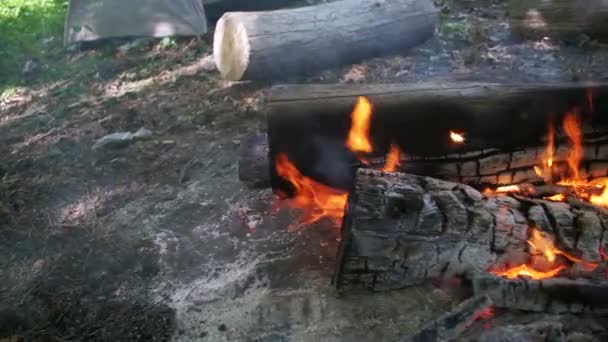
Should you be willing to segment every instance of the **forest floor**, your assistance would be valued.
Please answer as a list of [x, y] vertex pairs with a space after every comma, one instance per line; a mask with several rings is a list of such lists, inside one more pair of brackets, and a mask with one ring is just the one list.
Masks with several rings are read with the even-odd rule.
[[[265, 129], [263, 109], [265, 86], [232, 83], [221, 80], [210, 57], [209, 39], [184, 41], [150, 40], [128, 45], [111, 44], [96, 49], [57, 53], [53, 60], [44, 63], [38, 81], [18, 87], [6, 87], [0, 98], [0, 171], [2, 178], [0, 193], [0, 341], [26, 340], [173, 341], [207, 340], [212, 341], [364, 341], [395, 340], [410, 333], [455, 304], [441, 288], [417, 287], [386, 294], [337, 296], [330, 285], [340, 233], [326, 221], [292, 234], [285, 228], [294, 217], [289, 213], [270, 214], [275, 198], [269, 190], [246, 190], [237, 179], [239, 141], [248, 133]], [[590, 40], [565, 45], [548, 40], [523, 42], [511, 37], [503, 1], [461, 1], [446, 5], [438, 35], [421, 46], [397, 56], [375, 59], [290, 82], [357, 82], [380, 83], [460, 80], [502, 82], [597, 80], [608, 78], [608, 49]], [[91, 148], [100, 137], [115, 132], [134, 132], [143, 127], [153, 132], [151, 137], [120, 148]]]

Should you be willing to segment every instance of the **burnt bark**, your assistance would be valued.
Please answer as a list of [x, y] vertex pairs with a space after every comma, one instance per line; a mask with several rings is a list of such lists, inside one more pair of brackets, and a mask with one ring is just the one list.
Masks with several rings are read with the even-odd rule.
[[[468, 184], [473, 186], [484, 185], [504, 185], [541, 182], [548, 181], [550, 177], [555, 181], [568, 176], [567, 158], [571, 148], [570, 142], [563, 137], [556, 145], [556, 150], [553, 158], [554, 164], [552, 172], [548, 175], [535, 173], [534, 167], [542, 167], [546, 160], [545, 151], [546, 147], [541, 144], [531, 147], [513, 149], [506, 152], [499, 149], [491, 148], [463, 153], [455, 153], [434, 157], [421, 157], [406, 153], [401, 154], [401, 162], [396, 171], [439, 178], [445, 180]], [[242, 146], [239, 164], [241, 171], [239, 175], [240, 179], [247, 184], [254, 184], [259, 188], [267, 188], [272, 186], [269, 164], [270, 154], [267, 135], [256, 133], [256, 138], [242, 143], [256, 146]], [[597, 131], [588, 131], [584, 138], [583, 155], [578, 175], [583, 179], [590, 180], [608, 176], [608, 135], [603, 135]], [[385, 158], [381, 156], [369, 159], [369, 167], [381, 169], [385, 162]], [[352, 165], [352, 172], [363, 165], [356, 160]], [[314, 159], [310, 149], [306, 149], [309, 158]], [[542, 189], [549, 195], [550, 189]]]
[[580, 278], [576, 279], [554, 278], [542, 280], [522, 279], [511, 280], [489, 275], [477, 277], [473, 281], [474, 292], [478, 295], [488, 295], [492, 300], [495, 307], [519, 310], [560, 314], [583, 314], [608, 315], [608, 284], [605, 280], [587, 279]]
[[217, 23], [214, 39], [214, 57], [219, 70], [223, 77], [232, 81], [247, 80], [264, 81], [284, 79], [295, 76], [304, 76], [324, 69], [357, 62], [364, 59], [392, 54], [408, 49], [425, 41], [433, 35], [436, 25], [438, 12], [431, 0], [399, 0], [393, 1], [371, 0], [342, 0], [319, 5], [273, 11], [255, 12], [231, 12], [224, 14]]
[[[466, 185], [413, 175], [360, 169], [357, 174], [354, 189], [350, 195], [343, 223], [342, 239], [334, 282], [339, 290], [362, 289], [381, 291], [422, 284], [434, 278], [459, 276], [471, 280], [488, 273], [490, 269], [502, 269], [527, 263], [540, 268], [548, 266], [541, 255], [530, 255], [528, 243], [532, 226], [552, 237], [557, 247], [573, 256], [585, 260], [585, 265], [602, 262], [601, 249], [606, 244], [605, 223], [608, 216], [602, 209], [584, 206], [579, 207], [566, 203], [501, 195], [488, 197]], [[559, 255], [557, 260], [570, 266], [562, 275], [576, 274], [583, 265], [571, 265]]]

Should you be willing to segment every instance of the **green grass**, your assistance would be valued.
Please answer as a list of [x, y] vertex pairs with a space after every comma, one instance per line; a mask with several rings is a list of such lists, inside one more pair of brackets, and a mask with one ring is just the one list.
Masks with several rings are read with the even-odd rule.
[[[0, 89], [20, 84], [21, 71], [26, 59], [37, 58], [44, 62], [52, 56], [53, 51], [61, 46], [64, 20], [67, 7], [67, 0], [0, 0]], [[53, 37], [54, 42], [45, 48], [43, 40]]]

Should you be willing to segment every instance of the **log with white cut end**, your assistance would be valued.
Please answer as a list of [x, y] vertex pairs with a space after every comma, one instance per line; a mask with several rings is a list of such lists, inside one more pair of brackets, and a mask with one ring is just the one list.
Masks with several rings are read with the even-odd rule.
[[401, 52], [425, 41], [434, 34], [438, 11], [431, 0], [343, 0], [319, 5], [292, 9], [258, 12], [230, 12], [223, 15], [217, 23], [214, 38], [214, 58], [219, 70], [224, 78], [231, 81], [248, 80], [263, 81], [310, 74], [324, 69], [357, 62], [366, 59]]

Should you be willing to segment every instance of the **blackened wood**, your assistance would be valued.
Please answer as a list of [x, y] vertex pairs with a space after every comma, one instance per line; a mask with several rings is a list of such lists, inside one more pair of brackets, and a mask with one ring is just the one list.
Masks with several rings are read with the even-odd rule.
[[540, 280], [525, 279], [521, 278], [512, 280], [490, 275], [476, 277], [473, 281], [475, 295], [488, 295], [496, 307], [537, 312], [542, 312], [563, 314], [567, 313], [578, 314], [591, 313], [597, 315], [608, 315], [608, 282], [605, 278], [601, 280], [556, 278]]
[[[408, 156], [412, 156], [413, 164], [405, 159], [404, 168], [421, 169], [415, 173], [462, 181], [497, 183], [506, 178], [529, 178], [534, 176], [533, 165], [538, 165], [551, 115], [558, 132], [565, 113], [576, 109], [582, 119], [589, 127], [584, 127], [587, 141], [590, 145], [602, 143], [590, 140], [605, 135], [608, 131], [608, 116], [600, 114], [608, 111], [608, 89], [607, 84], [575, 83], [523, 84], [465, 83], [313, 85], [286, 85], [273, 87], [267, 98], [269, 144], [271, 159], [278, 153], [288, 153], [295, 159], [315, 159], [308, 151], [300, 152], [295, 150], [313, 136], [318, 135], [344, 145], [351, 125], [351, 113], [359, 96], [369, 97], [373, 107], [370, 136], [374, 152], [364, 157], [382, 162], [391, 144], [395, 144]], [[450, 131], [465, 132], [465, 144], [454, 144], [450, 138]], [[563, 148], [557, 151], [560, 156], [567, 155], [567, 139], [562, 139]], [[602, 174], [602, 164], [584, 165]], [[589, 151], [596, 155], [597, 148], [589, 146]], [[274, 186], [276, 174], [271, 177]]]
[[466, 185], [406, 174], [360, 169], [357, 174], [354, 189], [351, 194], [342, 229], [342, 239], [335, 281], [338, 290], [365, 289], [380, 291], [422, 284], [433, 278], [459, 276], [471, 279], [507, 265], [515, 266], [527, 263], [539, 263], [543, 255], [530, 255], [528, 242], [532, 226], [551, 236], [558, 248], [588, 263], [600, 263], [602, 259], [601, 251], [608, 237], [604, 232], [606, 215], [603, 211], [590, 208], [575, 209], [567, 203], [528, 199], [521, 200], [508, 196], [486, 196]]
[[419, 331], [413, 335], [405, 339], [404, 342], [433, 342], [452, 341], [456, 339], [478, 319], [485, 315], [492, 310], [492, 301], [487, 295], [481, 295], [469, 299], [463, 302], [449, 312], [443, 315], [425, 326]]
[[341, 0], [318, 5], [273, 11], [253, 12], [229, 12], [224, 14], [217, 23], [214, 36], [214, 59], [222, 76], [230, 81], [249, 80], [260, 81], [283, 80], [296, 76], [304, 76], [328, 68], [354, 63], [369, 58], [384, 56], [404, 51], [424, 42], [434, 34], [438, 16], [438, 11], [431, 0]]
[[[545, 162], [545, 146], [539, 145], [504, 152], [498, 149], [489, 149], [424, 158], [405, 153], [401, 154], [401, 163], [398, 167], [397, 171], [439, 178], [445, 180], [464, 183], [474, 186], [485, 185], [495, 185], [493, 186], [541, 182], [547, 181], [546, 177], [535, 172], [534, 167], [542, 167]], [[269, 161], [264, 161], [263, 158], [270, 158], [268, 136], [261, 132], [255, 139], [242, 142], [241, 151], [239, 163], [241, 180], [248, 184], [256, 183], [260, 187], [271, 187]], [[608, 176], [608, 135], [601, 135], [591, 132], [585, 136], [584, 152], [579, 173], [582, 179], [590, 180]], [[556, 181], [569, 174], [566, 161], [571, 145], [565, 138], [556, 144], [556, 150], [553, 157], [554, 165], [551, 177]], [[306, 155], [311, 164], [322, 157], [315, 154], [315, 149], [303, 148], [311, 143], [311, 137], [307, 135], [308, 139], [302, 138], [302, 143], [297, 146], [284, 145], [286, 150], [297, 151], [295, 155]], [[385, 158], [381, 156], [368, 159], [369, 167], [381, 169], [385, 162]], [[546, 188], [538, 189], [545, 194], [538, 193], [539, 197], [550, 195], [551, 191], [558, 192], [557, 187], [553, 189]], [[352, 165], [353, 170], [364, 165], [356, 159]], [[350, 172], [346, 173], [350, 180]], [[326, 144], [326, 150], [331, 149]]]

